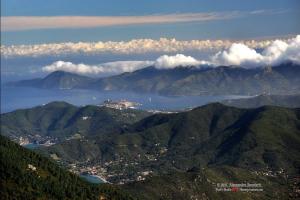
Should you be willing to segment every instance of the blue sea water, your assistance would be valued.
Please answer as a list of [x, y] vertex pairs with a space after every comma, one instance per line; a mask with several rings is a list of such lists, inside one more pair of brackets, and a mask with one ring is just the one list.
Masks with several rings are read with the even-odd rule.
[[24, 147], [32, 150], [33, 149], [35, 149], [39, 147], [41, 145], [34, 143], [30, 143], [25, 145], [24, 146]]
[[82, 174], [79, 176], [83, 178], [89, 182], [98, 184], [103, 183], [105, 183], [105, 181], [100, 178], [99, 177], [87, 174], [84, 175]]
[[48, 103], [54, 101], [65, 101], [72, 104], [81, 106], [90, 104], [93, 105], [98, 105], [107, 99], [116, 100], [126, 99], [127, 100], [137, 102], [143, 104], [138, 108], [148, 110], [162, 110], [169, 111], [180, 110], [200, 106], [211, 102], [215, 102], [228, 99], [242, 98], [246, 96], [188, 96], [176, 97], [162, 96], [155, 94], [139, 94], [128, 92], [103, 92], [92, 90], [52, 90], [23, 87], [11, 87], [1, 86], [1, 113], [9, 112], [17, 109], [28, 108]]

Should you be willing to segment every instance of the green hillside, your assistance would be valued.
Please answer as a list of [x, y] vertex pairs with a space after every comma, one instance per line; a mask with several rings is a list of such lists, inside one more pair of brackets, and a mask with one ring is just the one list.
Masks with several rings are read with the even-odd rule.
[[[271, 106], [266, 106], [250, 109], [244, 109], [226, 106], [218, 103], [214, 103], [183, 112], [170, 114], [156, 114], [131, 121], [121, 126], [117, 123], [117, 129], [113, 129], [114, 123], [106, 130], [106, 134], [87, 134], [84, 139], [70, 139], [49, 147], [41, 147], [36, 151], [55, 158], [65, 167], [77, 171], [96, 166], [99, 174], [111, 183], [122, 184], [122, 188], [139, 199], [272, 199], [276, 198], [283, 199], [296, 198], [300, 195], [298, 191], [300, 182], [298, 178], [300, 173], [300, 109]], [[229, 182], [240, 183], [248, 181], [262, 184], [264, 192], [244, 193], [246, 192], [232, 193], [216, 192], [216, 184]], [[55, 102], [46, 106], [26, 110], [25, 114], [20, 116], [36, 115], [41, 119], [45, 116], [52, 116], [51, 111], [55, 108], [57, 113], [72, 113], [79, 109], [87, 109], [91, 107], [77, 108], [73, 106]], [[39, 166], [38, 162], [23, 162], [22, 157], [29, 157], [20, 153], [14, 156], [5, 153], [3, 154], [22, 162], [21, 166], [27, 173], [28, 165]], [[65, 123], [65, 118], [50, 118], [46, 118], [58, 133], [68, 129], [60, 129], [61, 122]], [[43, 120], [35, 118], [25, 124], [38, 126]], [[78, 127], [82, 120], [74, 120], [73, 127]], [[14, 144], [13, 146], [25, 152], [30, 152]], [[21, 125], [17, 128], [26, 130]], [[78, 119], [84, 115], [78, 114]], [[87, 129], [92, 124], [86, 124]], [[4, 161], [10, 158], [4, 156]], [[102, 119], [113, 115], [109, 114]], [[105, 128], [105, 123], [100, 126]], [[44, 175], [42, 170], [40, 176]], [[105, 122], [110, 122], [112, 118]], [[31, 152], [35, 156], [41, 157]]]
[[130, 109], [124, 110], [119, 110], [105, 107], [91, 106], [77, 107], [64, 102], [53, 102], [42, 106], [38, 106], [31, 109], [23, 109], [7, 113], [1, 115], [1, 123], [2, 121], [1, 134], [7, 136], [17, 141], [19, 137], [25, 137], [31, 141], [39, 140], [47, 136], [50, 138], [57, 138], [61, 141], [71, 137], [76, 137], [106, 133], [118, 130], [151, 114], [148, 112]]
[[0, 135], [0, 183], [1, 187], [0, 192], [1, 199], [68, 199], [72, 200], [77, 199], [102, 199], [113, 199], [117, 200], [124, 199], [132, 199], [129, 195], [110, 185], [96, 185], [90, 184], [84, 181], [77, 176], [68, 172], [61, 168], [55, 163], [40, 155], [24, 148], [10, 141], [6, 138]]
[[[140, 199], [148, 200], [157, 199], [172, 200], [193, 199], [206, 200], [211, 199], [234, 200], [238, 200], [245, 199], [250, 200], [259, 199], [263, 200], [268, 199], [297, 199], [300, 195], [296, 191], [300, 183], [295, 176], [287, 178], [283, 176], [277, 176], [275, 177], [252, 173], [244, 169], [226, 166], [223, 167], [199, 169], [192, 169], [185, 172], [174, 172], [158, 176], [153, 176], [148, 178], [144, 181], [136, 182], [122, 186], [122, 188]], [[220, 184], [231, 184], [229, 183], [238, 184], [260, 184], [260, 186], [255, 189], [261, 189], [261, 191], [244, 192], [242, 189], [247, 189], [247, 187], [239, 187], [239, 191], [233, 192], [230, 186], [226, 187], [230, 191], [217, 191], [217, 189], [221, 189]]]
[[88, 161], [91, 165], [96, 163], [108, 170], [106, 175], [123, 173], [119, 176], [110, 176], [108, 180], [115, 183], [127, 178], [135, 180], [139, 173], [143, 171], [153, 171], [154, 175], [174, 170], [185, 171], [194, 167], [213, 167], [226, 165], [256, 171], [271, 171], [275, 173], [282, 171], [289, 174], [297, 174], [300, 170], [300, 110], [267, 106], [254, 109], [240, 109], [219, 104], [210, 104], [190, 111], [174, 114], [159, 114], [150, 116], [118, 132], [92, 137], [85, 141], [71, 140], [41, 150], [50, 154], [55, 154], [67, 163], [82, 162]]

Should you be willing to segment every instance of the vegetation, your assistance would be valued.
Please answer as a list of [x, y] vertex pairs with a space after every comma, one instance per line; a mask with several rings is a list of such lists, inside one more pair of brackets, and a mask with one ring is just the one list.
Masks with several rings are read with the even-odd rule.
[[[139, 198], [144, 200], [161, 199], [168, 200], [197, 199], [201, 200], [214, 199], [230, 200], [251, 199], [295, 199], [300, 196], [295, 190], [294, 185], [297, 184], [299, 185], [299, 181], [295, 182], [292, 178], [287, 179], [283, 176], [279, 176], [275, 177], [259, 175], [252, 173], [249, 171], [244, 169], [226, 166], [221, 166], [223, 167], [199, 169], [194, 168], [185, 172], [174, 172], [165, 174], [158, 176], [153, 176], [148, 178], [144, 181], [132, 183], [122, 186], [122, 188]], [[262, 189], [262, 191], [244, 192], [239, 191], [233, 192], [232, 187], [228, 187], [231, 191], [215, 191], [219, 188], [218, 184], [225, 184], [223, 183], [245, 184], [249, 183], [254, 184], [261, 184], [261, 187], [255, 189]]]
[[6, 138], [0, 135], [0, 183], [1, 187], [0, 192], [1, 199], [68, 199], [72, 200], [77, 199], [113, 199], [117, 200], [126, 199], [132, 199], [129, 195], [123, 192], [119, 189], [111, 185], [101, 184], [103, 185], [96, 185], [90, 184], [81, 179], [77, 176], [57, 166], [57, 164], [38, 154], [22, 147], [10, 141]]
[[[214, 103], [184, 112], [169, 114], [155, 114], [127, 124], [116, 129], [107, 129], [107, 134], [89, 134], [83, 139], [71, 139], [52, 146], [38, 149], [39, 152], [57, 156], [62, 164], [73, 164], [86, 166], [99, 166], [106, 173], [109, 183], [127, 183], [121, 187], [136, 197], [142, 199], [222, 199], [284, 199], [299, 198], [299, 192], [300, 156], [300, 109], [271, 106], [266, 106], [250, 109], [244, 109], [226, 106], [218, 103]], [[14, 177], [14, 174], [22, 173], [41, 176], [33, 181], [25, 179], [30, 185], [24, 188], [32, 188], [31, 182], [40, 181], [44, 176], [44, 171], [50, 171], [45, 180], [38, 184], [43, 188], [49, 185], [51, 180], [57, 183], [67, 185], [64, 180], [80, 184], [87, 184], [74, 175], [69, 174], [70, 178], [49, 178], [63, 172], [56, 169], [51, 171], [49, 167], [42, 165], [46, 159], [30, 151], [30, 156], [19, 153], [12, 153], [7, 150], [1, 150], [6, 157], [2, 156], [4, 161], [12, 158], [18, 162], [21, 169], [17, 168], [20, 172], [11, 171], [11, 174], [5, 174], [5, 177]], [[217, 183], [228, 182], [242, 183], [248, 181], [262, 184], [265, 192], [258, 192], [248, 193], [242, 192], [234, 194], [215, 191]], [[26, 111], [26, 116], [30, 113], [38, 116], [42, 119], [54, 108], [52, 104], [50, 109], [46, 106]], [[58, 133], [62, 133], [59, 124], [65, 121], [65, 118], [49, 118], [49, 124], [54, 124], [52, 131], [57, 128]], [[79, 109], [55, 102], [56, 113], [62, 112], [66, 107], [74, 110]], [[94, 191], [101, 191], [101, 188], [110, 186], [95, 187], [85, 186], [89, 188], [81, 195], [88, 195]], [[8, 194], [16, 186], [14, 182], [21, 183], [15, 178], [11, 187], [9, 182], [5, 182]], [[37, 190], [25, 189], [32, 197], [40, 194], [32, 191], [45, 191], [38, 188]], [[11, 169], [14, 161], [10, 160], [9, 165], [5, 164], [1, 170]], [[37, 172], [28, 171], [28, 163], [37, 167]], [[41, 120], [33, 119], [37, 121], [27, 122], [38, 127]], [[143, 181], [136, 182], [144, 173], [148, 173]], [[13, 148], [28, 152], [17, 145], [13, 143]], [[73, 126], [77, 128], [80, 121], [74, 120]], [[101, 119], [95, 113], [94, 118]], [[79, 195], [75, 187], [74, 194]], [[18, 177], [28, 177], [22, 174]], [[35, 158], [27, 162], [30, 157]], [[56, 166], [53, 162], [50, 166]], [[35, 113], [35, 109], [40, 111]], [[94, 123], [98, 123], [97, 119]]]
[[238, 107], [243, 108], [255, 108], [267, 105], [279, 106], [286, 107], [295, 108], [299, 108], [300, 106], [300, 97], [299, 93], [294, 95], [260, 95], [255, 97], [247, 98], [235, 99], [231, 100], [227, 100], [220, 102], [226, 105]]
[[149, 67], [129, 73], [124, 73], [119, 75], [91, 80], [86, 78], [81, 77], [79, 82], [77, 75], [64, 74], [61, 72], [55, 72], [40, 80], [32, 80], [15, 83], [13, 85], [49, 88], [59, 88], [63, 87], [72, 88], [80, 88], [101, 90], [130, 91], [141, 93], [156, 93], [164, 95], [252, 95], [268, 93], [275, 94], [292, 94], [299, 93], [300, 89], [300, 66], [292, 63], [286, 63], [278, 66], [272, 67], [249, 69], [234, 66], [228, 67], [206, 68], [184, 67], [178, 67], [174, 69], [157, 69], [154, 67]]
[[54, 138], [58, 138], [60, 141], [78, 134], [82, 136], [101, 134], [118, 130], [151, 114], [149, 112], [130, 109], [124, 110], [119, 110], [105, 107], [91, 106], [77, 107], [64, 102], [53, 102], [42, 106], [38, 106], [31, 109], [23, 109], [1, 115], [1, 124], [2, 122], [1, 131], [2, 135], [4, 135], [14, 139], [21, 136], [37, 139], [36, 135], [43, 136], [48, 136]]
[[[286, 171], [293, 173], [299, 173], [300, 159], [300, 118], [300, 110], [268, 106], [255, 109], [241, 109], [225, 106], [221, 104], [211, 104], [189, 111], [176, 114], [158, 114], [145, 118], [131, 126], [125, 128], [119, 132], [93, 137], [86, 141], [81, 142], [72, 140], [47, 148], [48, 152], [54, 153], [66, 160], [72, 161], [77, 160], [83, 161], [88, 159], [97, 162], [102, 162], [120, 159], [122, 157], [129, 162], [132, 161], [136, 162], [139, 161], [142, 168], [149, 167], [153, 170], [162, 171], [165, 169], [177, 169], [186, 170], [193, 167], [199, 167], [221, 165], [228, 165], [250, 169], [263, 169], [270, 168], [274, 170], [278, 170], [282, 168]], [[155, 157], [157, 161], [153, 163], [148, 161], [149, 156]]]

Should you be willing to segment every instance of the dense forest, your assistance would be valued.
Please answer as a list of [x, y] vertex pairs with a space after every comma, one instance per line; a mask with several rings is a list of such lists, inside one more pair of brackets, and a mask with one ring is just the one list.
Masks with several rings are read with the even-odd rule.
[[[90, 135], [86, 135], [84, 139], [78, 138], [70, 139], [48, 147], [39, 147], [35, 152], [25, 149], [1, 136], [1, 196], [5, 199], [36, 199], [150, 199], [271, 199], [296, 199], [300, 196], [299, 189], [300, 184], [299, 175], [300, 159], [299, 155], [300, 133], [300, 108], [289, 108], [270, 106], [248, 109], [244, 109], [226, 106], [218, 103], [214, 103], [183, 112], [168, 114], [162, 113], [154, 114], [148, 117], [141, 113], [141, 121], [135, 117], [124, 126], [117, 123], [112, 123], [120, 126], [112, 132], [101, 132]], [[61, 102], [55, 102], [45, 106], [13, 112], [2, 116], [8, 119], [20, 119], [16, 121], [24, 125], [17, 128], [24, 130], [28, 127], [50, 127], [45, 129], [60, 133], [64, 130], [74, 130], [78, 127], [85, 127], [87, 131], [94, 124], [104, 124], [102, 120], [108, 116], [116, 116], [118, 112], [110, 112], [107, 116], [105, 110], [88, 106], [81, 108], [71, 116], [77, 116], [71, 120], [66, 120], [64, 111], [77, 108]], [[96, 166], [101, 168], [100, 174], [108, 181], [114, 185], [108, 184], [94, 185], [86, 182], [74, 174], [68, 172], [54, 162], [38, 154], [55, 155], [63, 167], [69, 168], [75, 164], [78, 169], [85, 169]], [[263, 192], [240, 192], [236, 194], [216, 192], [217, 183], [257, 183], [262, 185]], [[32, 116], [42, 116], [48, 121], [46, 126], [43, 119], [34, 124]], [[91, 116], [91, 123], [80, 124], [83, 116]], [[54, 108], [61, 114], [56, 115], [48, 111]], [[123, 118], [121, 115], [107, 120]], [[25, 123], [20, 116], [27, 116]]]
[[127, 194], [126, 194], [119, 189], [111, 185], [104, 184], [98, 185], [87, 183], [76, 175], [66, 171], [55, 163], [36, 153], [22, 147], [12, 142], [6, 138], [0, 135], [0, 172], [1, 188], [0, 193], [1, 199], [68, 199], [72, 200], [79, 199], [113, 199], [117, 200], [126, 199], [133, 199]]

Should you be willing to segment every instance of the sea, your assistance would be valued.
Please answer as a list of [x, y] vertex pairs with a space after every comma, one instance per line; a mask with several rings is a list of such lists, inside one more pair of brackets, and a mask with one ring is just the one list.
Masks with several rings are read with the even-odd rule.
[[37, 148], [41, 145], [34, 143], [29, 143], [27, 144], [22, 146], [24, 147], [32, 150]]
[[102, 179], [98, 176], [96, 176], [88, 174], [82, 174], [79, 176], [91, 183], [99, 184], [101, 183], [105, 183], [106, 181]]
[[125, 100], [136, 102], [142, 104], [138, 109], [149, 110], [172, 111], [178, 111], [192, 108], [213, 102], [217, 102], [228, 99], [232, 99], [245, 98], [250, 96], [227, 95], [207, 96], [163, 96], [155, 94], [139, 94], [130, 92], [103, 91], [74, 89], [70, 90], [57, 90], [41, 89], [25, 87], [15, 87], [1, 86], [1, 113], [5, 113], [20, 109], [29, 108], [40, 105], [43, 105], [53, 101], [64, 101], [78, 106], [91, 105], [100, 105], [104, 101], [109, 99], [114, 101]]
[[[171, 111], [178, 111], [192, 108], [214, 102], [230, 99], [246, 98], [250, 96], [224, 95], [214, 96], [182, 96], [178, 97], [170, 96], [163, 96], [155, 94], [139, 94], [131, 92], [122, 92], [104, 91], [102, 92], [94, 90], [81, 90], [77, 89], [69, 90], [53, 90], [24, 87], [13, 87], [1, 86], [1, 113], [7, 113], [19, 109], [30, 108], [36, 106], [43, 105], [53, 101], [64, 101], [78, 106], [91, 105], [100, 105], [104, 101], [109, 99], [114, 101], [125, 100], [136, 102], [142, 104], [138, 109], [148, 110]], [[106, 182], [100, 178], [100, 177], [86, 174], [82, 174], [79, 176], [92, 183], [98, 184]], [[24, 146], [29, 149], [36, 149], [40, 145], [31, 143]]]

